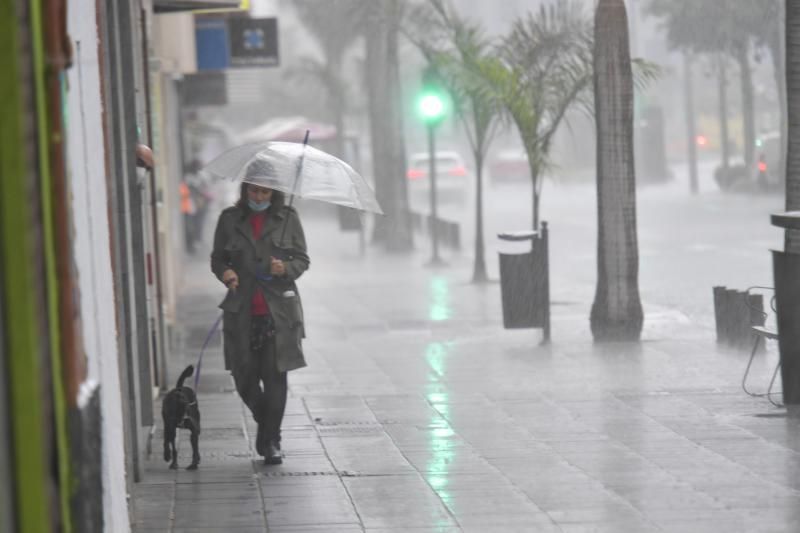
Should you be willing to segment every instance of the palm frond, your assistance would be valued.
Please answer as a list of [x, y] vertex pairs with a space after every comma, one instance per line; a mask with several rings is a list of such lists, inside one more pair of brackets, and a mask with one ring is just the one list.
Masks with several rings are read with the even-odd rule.
[[364, 11], [365, 2], [358, 0], [338, 0], [334, 2], [327, 0], [293, 0], [292, 4], [301, 22], [316, 42], [321, 52], [328, 60], [338, 61], [361, 34], [360, 30], [367, 12]]
[[640, 90], [646, 89], [650, 84], [658, 80], [662, 74], [662, 68], [657, 64], [641, 58], [635, 58], [631, 60], [635, 87]]

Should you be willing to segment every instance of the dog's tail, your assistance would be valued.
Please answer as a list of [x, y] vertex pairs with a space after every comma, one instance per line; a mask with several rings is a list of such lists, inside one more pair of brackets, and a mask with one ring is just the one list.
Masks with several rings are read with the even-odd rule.
[[190, 364], [184, 370], [179, 377], [177, 381], [176, 388], [181, 388], [185, 379], [192, 375], [194, 371], [194, 366]]

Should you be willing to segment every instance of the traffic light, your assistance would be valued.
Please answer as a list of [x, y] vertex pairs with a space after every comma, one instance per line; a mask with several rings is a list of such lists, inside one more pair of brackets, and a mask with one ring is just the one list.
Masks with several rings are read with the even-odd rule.
[[420, 116], [424, 122], [428, 123], [440, 121], [443, 117], [445, 108], [444, 101], [441, 95], [433, 91], [421, 93], [418, 102], [418, 109]]
[[422, 80], [422, 89], [417, 98], [417, 109], [420, 119], [426, 124], [430, 126], [436, 126], [442, 121], [447, 113], [447, 104], [446, 93], [439, 77], [434, 68], [430, 66], [423, 71]]

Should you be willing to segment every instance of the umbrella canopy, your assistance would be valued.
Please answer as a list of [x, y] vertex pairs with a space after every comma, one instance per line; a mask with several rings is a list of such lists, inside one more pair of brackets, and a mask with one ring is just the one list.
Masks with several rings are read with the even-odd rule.
[[237, 182], [250, 183], [307, 199], [312, 199], [383, 215], [372, 188], [364, 178], [345, 162], [325, 152], [303, 144], [284, 142], [263, 142], [243, 145], [227, 151], [208, 163], [201, 173], [213, 178]]
[[334, 125], [314, 122], [305, 117], [299, 116], [276, 118], [242, 134], [239, 138], [239, 142], [246, 143], [275, 141], [294, 142], [303, 142], [306, 131], [310, 131], [315, 141], [334, 139], [338, 133]]

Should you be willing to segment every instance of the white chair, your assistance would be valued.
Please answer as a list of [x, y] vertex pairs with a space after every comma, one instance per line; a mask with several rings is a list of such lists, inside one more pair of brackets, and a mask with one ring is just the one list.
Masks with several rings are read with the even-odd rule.
[[[750, 327], [756, 339], [755, 340], [745, 372], [742, 379], [742, 387], [745, 393], [754, 397], [766, 397], [771, 403], [777, 407], [783, 407], [782, 403], [775, 402], [772, 398], [772, 391], [780, 366], [780, 360], [775, 367], [767, 391], [763, 393], [754, 393], [747, 389], [747, 380], [752, 364], [754, 358], [763, 339], [764, 344], [768, 340], [778, 340], [779, 338], [777, 331], [771, 330], [765, 325], [758, 325]], [[748, 297], [750, 296], [753, 291], [772, 291], [773, 295], [770, 300], [770, 306], [774, 315], [776, 312], [774, 288], [770, 287], [754, 286], [749, 288], [745, 291]], [[747, 297], [745, 301], [748, 307], [754, 312], [762, 315], [765, 323], [769, 316], [768, 313], [751, 305]]]

